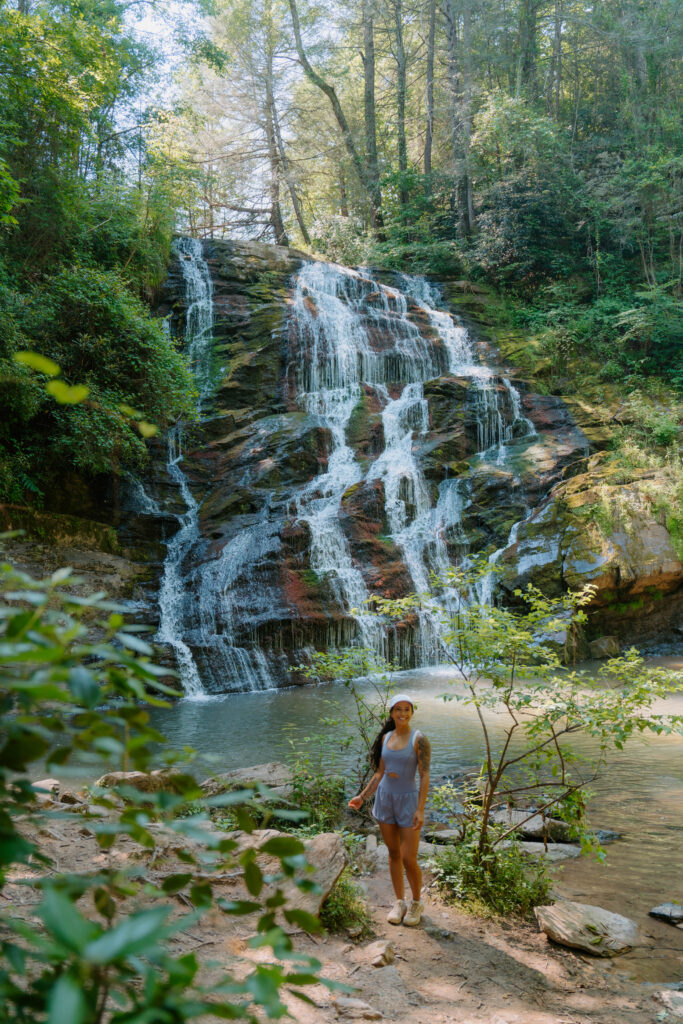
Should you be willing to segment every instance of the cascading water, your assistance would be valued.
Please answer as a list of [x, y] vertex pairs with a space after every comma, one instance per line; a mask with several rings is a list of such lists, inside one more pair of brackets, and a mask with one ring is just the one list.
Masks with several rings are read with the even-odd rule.
[[[179, 530], [168, 543], [159, 595], [159, 607], [160, 619], [157, 640], [171, 646], [175, 653], [185, 694], [191, 697], [202, 696], [205, 691], [191, 650], [183, 636], [184, 605], [187, 598], [182, 571], [183, 560], [200, 536], [198, 522], [198, 504], [191, 492], [187, 479], [181, 468], [182, 456], [182, 425], [178, 424], [169, 431], [167, 471], [170, 478], [175, 483], [186, 506], [186, 512], [178, 516]], [[185, 283], [186, 314], [185, 321], [185, 347], [192, 365], [198, 392], [198, 413], [210, 391], [211, 337], [213, 322], [212, 283], [208, 267], [203, 257], [201, 242], [190, 238], [180, 238], [174, 245]]]
[[[522, 414], [519, 394], [508, 379], [480, 362], [466, 328], [441, 309], [438, 289], [421, 278], [401, 275], [396, 288], [379, 282], [369, 273], [320, 262], [306, 263], [295, 276], [291, 311], [289, 360], [298, 418], [327, 438], [326, 465], [303, 481], [267, 496], [258, 510], [240, 518], [215, 548], [200, 527], [200, 509], [184, 474], [180, 431], [170, 433], [168, 469], [187, 507], [169, 547], [160, 594], [161, 622], [158, 637], [175, 649], [186, 693], [269, 688], [285, 681], [287, 660], [302, 657], [307, 643], [277, 572], [287, 530], [298, 530], [306, 539], [306, 554], [298, 573], [309, 574], [326, 595], [327, 644], [356, 642], [414, 664], [434, 664], [441, 653], [439, 605], [449, 605], [448, 587], [436, 588], [432, 605], [425, 605], [411, 639], [389, 639], [390, 628], [367, 610], [368, 597], [383, 592], [356, 553], [345, 507], [350, 494], [365, 487], [382, 495], [387, 540], [399, 554], [412, 590], [433, 591], [433, 578], [443, 576], [453, 561], [467, 559], [470, 546], [466, 519], [477, 506], [472, 474], [426, 479], [423, 454], [430, 437], [430, 414], [425, 383], [450, 378], [461, 390], [470, 441], [468, 463], [473, 470], [508, 472], [513, 449], [534, 436], [533, 425]], [[176, 247], [187, 290], [186, 346], [195, 366], [200, 410], [211, 388], [212, 297], [210, 276], [198, 242], [181, 239]], [[357, 450], [351, 439], [352, 416], [372, 396], [378, 431], [372, 452]], [[253, 451], [261, 452], [284, 417], [265, 417], [253, 428]], [[481, 596], [493, 600], [493, 571], [481, 584]], [[283, 628], [305, 639], [291, 642], [287, 659], [282, 639]], [[493, 565], [505, 549], [501, 548], [490, 557]]]

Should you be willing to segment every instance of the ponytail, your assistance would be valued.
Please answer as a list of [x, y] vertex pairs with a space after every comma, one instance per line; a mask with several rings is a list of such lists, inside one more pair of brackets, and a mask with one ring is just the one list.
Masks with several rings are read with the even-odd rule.
[[370, 757], [371, 765], [374, 771], [378, 769], [382, 754], [383, 742], [384, 736], [388, 733], [395, 730], [396, 726], [393, 718], [390, 716], [376, 737], [370, 749]]

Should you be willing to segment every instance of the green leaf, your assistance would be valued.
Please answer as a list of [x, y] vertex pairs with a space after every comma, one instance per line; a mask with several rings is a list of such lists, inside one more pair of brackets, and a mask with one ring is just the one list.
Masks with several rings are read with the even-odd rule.
[[32, 351], [21, 351], [15, 353], [13, 356], [14, 361], [27, 366], [50, 377], [56, 377], [60, 372], [60, 368], [58, 364], [49, 358]]
[[133, 955], [151, 952], [165, 935], [164, 923], [170, 911], [170, 907], [159, 907], [143, 911], [125, 918], [114, 928], [105, 932], [85, 947], [82, 952], [83, 959], [91, 963], [107, 964], [122, 958], [127, 959]]
[[143, 420], [137, 421], [137, 426], [140, 433], [144, 438], [153, 438], [158, 432], [159, 428], [155, 425]]
[[277, 836], [268, 840], [259, 848], [260, 852], [279, 857], [287, 857], [303, 853], [304, 851], [304, 846], [302, 842], [294, 837], [286, 836]]
[[81, 1024], [85, 1020], [87, 1008], [82, 988], [78, 981], [69, 975], [62, 975], [51, 990], [48, 1002], [48, 1024]]
[[261, 909], [260, 904], [256, 902], [238, 900], [234, 901], [221, 899], [217, 901], [219, 907], [227, 913], [233, 915], [241, 916], [250, 914]]
[[165, 879], [162, 884], [163, 891], [169, 894], [175, 894], [184, 888], [191, 880], [193, 876], [189, 873], [180, 873], [169, 876]]
[[51, 380], [46, 386], [46, 391], [61, 404], [77, 404], [85, 400], [90, 392], [90, 389], [84, 385], [76, 385], [72, 386], [68, 385], [62, 380]]
[[324, 930], [319, 919], [314, 915], [299, 909], [285, 910], [284, 914], [285, 918], [289, 923], [296, 924], [306, 932], [310, 934], [320, 933]]
[[246, 886], [251, 895], [258, 896], [261, 891], [263, 884], [263, 878], [261, 870], [255, 862], [251, 861], [244, 866], [244, 877]]
[[44, 900], [38, 911], [49, 932], [63, 945], [74, 952], [80, 954], [99, 932], [97, 925], [82, 916], [65, 893], [51, 887], [46, 893]]
[[102, 696], [102, 692], [93, 673], [84, 667], [78, 667], [69, 671], [67, 680], [70, 691], [78, 702], [87, 708], [91, 708], [95, 707]]
[[117, 632], [116, 637], [125, 647], [138, 653], [150, 656], [153, 654], [153, 648], [134, 634], [130, 634], [125, 632]]

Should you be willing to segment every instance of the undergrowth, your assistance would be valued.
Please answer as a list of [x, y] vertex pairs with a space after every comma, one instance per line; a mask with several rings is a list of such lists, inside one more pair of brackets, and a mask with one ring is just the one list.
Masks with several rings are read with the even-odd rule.
[[372, 919], [369, 913], [362, 888], [351, 879], [349, 868], [345, 868], [337, 882], [323, 903], [320, 913], [320, 920], [329, 932], [334, 933], [352, 931], [355, 938], [362, 939], [370, 937], [373, 933]]
[[525, 857], [518, 844], [512, 843], [504, 848], [492, 848], [477, 860], [478, 837], [473, 834], [456, 845], [448, 845], [438, 852], [431, 863], [436, 887], [448, 901], [457, 901], [481, 916], [518, 914], [524, 916], [529, 914], [533, 907], [547, 902], [551, 884], [543, 861]]

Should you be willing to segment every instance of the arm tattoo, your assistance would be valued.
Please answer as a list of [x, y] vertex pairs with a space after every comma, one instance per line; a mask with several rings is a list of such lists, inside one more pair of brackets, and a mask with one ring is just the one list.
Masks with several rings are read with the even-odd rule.
[[424, 735], [420, 735], [417, 740], [417, 757], [420, 771], [428, 773], [430, 768], [431, 752], [430, 743]]

